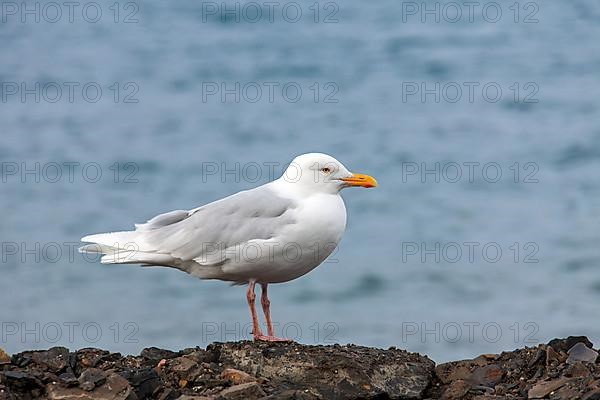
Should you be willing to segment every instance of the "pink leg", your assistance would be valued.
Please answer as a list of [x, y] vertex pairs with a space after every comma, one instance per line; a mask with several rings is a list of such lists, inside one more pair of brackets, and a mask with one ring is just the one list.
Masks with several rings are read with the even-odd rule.
[[270, 315], [270, 301], [268, 298], [267, 288], [267, 284], [262, 284], [261, 287], [262, 288], [261, 301], [262, 308], [266, 321], [268, 333], [269, 336], [274, 336], [274, 332]]
[[255, 335], [255, 340], [273, 341], [288, 342], [292, 341], [288, 339], [275, 337], [270, 314], [270, 302], [268, 298], [267, 288], [267, 284], [261, 284], [262, 290], [261, 299], [261, 303], [267, 326], [268, 336], [261, 335], [257, 338]]
[[252, 319], [252, 324], [253, 328], [252, 333], [255, 340], [259, 337], [263, 336], [259, 326], [258, 317], [255, 308], [255, 294], [254, 289], [256, 281], [252, 280], [248, 282], [247, 297], [247, 301], [249, 306]]

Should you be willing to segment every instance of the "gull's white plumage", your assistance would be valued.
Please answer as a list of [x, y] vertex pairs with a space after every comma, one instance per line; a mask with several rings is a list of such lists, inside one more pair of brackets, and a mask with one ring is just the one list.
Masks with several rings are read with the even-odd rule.
[[[178, 210], [159, 215], [142, 224], [137, 224], [134, 231], [103, 233], [83, 237], [81, 241], [93, 243], [82, 247], [79, 251], [103, 254], [101, 263], [171, 266], [203, 279], [217, 279], [239, 283], [250, 283], [253, 297], [254, 282], [262, 284], [265, 298], [267, 284], [288, 281], [304, 275], [325, 260], [339, 243], [346, 226], [346, 209], [339, 192], [343, 187], [352, 186], [372, 187], [377, 183], [368, 176], [350, 173], [344, 166], [332, 157], [317, 152], [296, 157], [281, 178], [253, 189], [240, 192], [225, 198], [191, 210]], [[270, 326], [269, 337], [273, 333]]]

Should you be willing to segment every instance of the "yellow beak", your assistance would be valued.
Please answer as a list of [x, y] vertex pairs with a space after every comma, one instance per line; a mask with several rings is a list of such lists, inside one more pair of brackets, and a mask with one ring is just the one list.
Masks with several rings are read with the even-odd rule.
[[340, 178], [341, 181], [345, 182], [348, 186], [352, 186], [363, 187], [368, 188], [377, 187], [377, 181], [372, 177], [368, 175], [354, 173], [351, 177], [345, 178]]

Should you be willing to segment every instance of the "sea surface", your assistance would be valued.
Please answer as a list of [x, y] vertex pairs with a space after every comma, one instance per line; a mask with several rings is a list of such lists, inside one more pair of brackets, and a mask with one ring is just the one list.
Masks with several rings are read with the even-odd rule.
[[4, 2], [0, 21], [0, 243], [0, 346], [9, 352], [60, 345], [71, 348], [98, 347], [133, 354], [148, 346], [176, 349], [250, 337], [245, 289], [216, 281], [201, 281], [173, 269], [101, 264], [74, 252], [85, 234], [128, 229], [164, 211], [192, 208], [274, 179], [297, 154], [316, 151], [332, 154], [351, 170], [376, 176], [378, 189], [343, 191], [349, 215], [347, 230], [338, 250], [322, 265], [301, 279], [269, 287], [277, 333], [305, 343], [345, 343], [409, 349], [443, 361], [514, 349], [569, 335], [585, 335], [600, 345], [600, 55], [600, 4], [597, 0], [481, 2], [472, 9], [462, 2], [345, 1], [341, 2], [226, 2], [136, 0], [83, 2], [72, 11], [60, 2]]

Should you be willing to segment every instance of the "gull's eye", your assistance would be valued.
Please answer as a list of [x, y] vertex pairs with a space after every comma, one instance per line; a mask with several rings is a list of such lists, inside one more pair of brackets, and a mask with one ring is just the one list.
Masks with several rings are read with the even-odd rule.
[[331, 168], [327, 167], [324, 167], [319, 170], [325, 174], [330, 174], [331, 172]]

